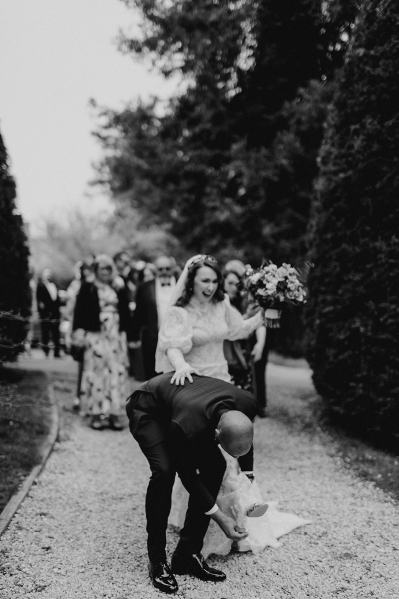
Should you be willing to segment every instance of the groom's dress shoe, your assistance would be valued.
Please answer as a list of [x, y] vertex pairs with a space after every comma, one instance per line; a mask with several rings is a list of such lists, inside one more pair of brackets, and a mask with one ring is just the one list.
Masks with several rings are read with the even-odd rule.
[[174, 574], [190, 574], [204, 581], [223, 582], [226, 578], [225, 573], [217, 569], [210, 567], [200, 553], [192, 554], [183, 554], [174, 552], [176, 553], [172, 556], [171, 567]]
[[157, 589], [166, 593], [173, 593], [177, 592], [178, 588], [177, 582], [170, 569], [166, 562], [149, 562], [149, 575], [151, 579], [153, 584]]

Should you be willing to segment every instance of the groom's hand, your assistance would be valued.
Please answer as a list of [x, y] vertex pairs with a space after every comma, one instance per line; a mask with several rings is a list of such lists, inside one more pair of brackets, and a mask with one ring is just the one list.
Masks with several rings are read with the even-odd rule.
[[214, 514], [210, 517], [215, 520], [229, 539], [238, 541], [243, 539], [248, 536], [248, 532], [242, 529], [238, 529], [236, 521], [232, 518], [223, 513], [219, 508]]

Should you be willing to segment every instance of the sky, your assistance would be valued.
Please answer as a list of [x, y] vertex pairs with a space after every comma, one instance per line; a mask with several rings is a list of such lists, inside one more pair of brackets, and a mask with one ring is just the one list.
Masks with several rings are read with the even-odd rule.
[[117, 49], [115, 40], [119, 30], [133, 31], [139, 27], [139, 16], [119, 0], [0, 0], [0, 129], [10, 157], [11, 171], [16, 181], [18, 193], [17, 206], [32, 230], [39, 230], [44, 218], [63, 219], [68, 211], [77, 208], [85, 212], [107, 210], [110, 205], [105, 197], [88, 185], [94, 174], [92, 165], [101, 155], [100, 147], [91, 134], [95, 126], [94, 114], [88, 99], [93, 98], [101, 105], [118, 108], [139, 97], [145, 99], [154, 94], [167, 97], [173, 92], [176, 83], [166, 82], [154, 71], [137, 59], [122, 55]]

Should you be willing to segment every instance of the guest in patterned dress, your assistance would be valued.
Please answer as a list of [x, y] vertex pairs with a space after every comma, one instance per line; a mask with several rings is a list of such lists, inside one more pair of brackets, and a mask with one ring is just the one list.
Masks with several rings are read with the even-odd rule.
[[76, 299], [73, 328], [75, 337], [83, 337], [86, 347], [82, 383], [83, 398], [90, 416], [90, 426], [99, 431], [107, 425], [114, 430], [121, 430], [123, 426], [122, 417], [126, 395], [127, 372], [128, 364], [126, 333], [129, 321], [129, 308], [126, 288], [114, 288], [113, 283], [115, 272], [112, 259], [105, 255], [99, 255], [94, 263], [95, 281], [82, 284]]

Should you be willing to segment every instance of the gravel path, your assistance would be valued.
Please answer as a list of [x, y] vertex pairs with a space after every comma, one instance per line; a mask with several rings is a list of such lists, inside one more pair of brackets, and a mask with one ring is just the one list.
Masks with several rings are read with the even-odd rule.
[[[359, 599], [367, 598], [390, 599], [399, 597], [398, 551], [399, 547], [399, 507], [382, 492], [370, 484], [359, 480], [341, 465], [326, 437], [295, 425], [296, 416], [306, 410], [312, 393], [309, 372], [270, 365], [268, 372], [271, 417], [256, 423], [256, 460], [258, 479], [267, 498], [279, 501], [279, 508], [310, 518], [313, 523], [283, 537], [279, 549], [268, 548], [258, 556], [244, 554], [211, 561], [226, 570], [229, 579], [221, 584], [204, 583], [188, 577], [179, 577], [179, 598], [196, 599], [249, 599], [318, 598]], [[145, 542], [144, 498], [148, 474], [146, 462], [128, 432], [91, 431], [76, 417], [51, 456], [43, 473], [0, 541], [0, 599], [38, 598], [43, 599], [119, 599], [164, 597], [148, 581]], [[176, 543], [176, 536], [170, 532], [170, 551]]]

